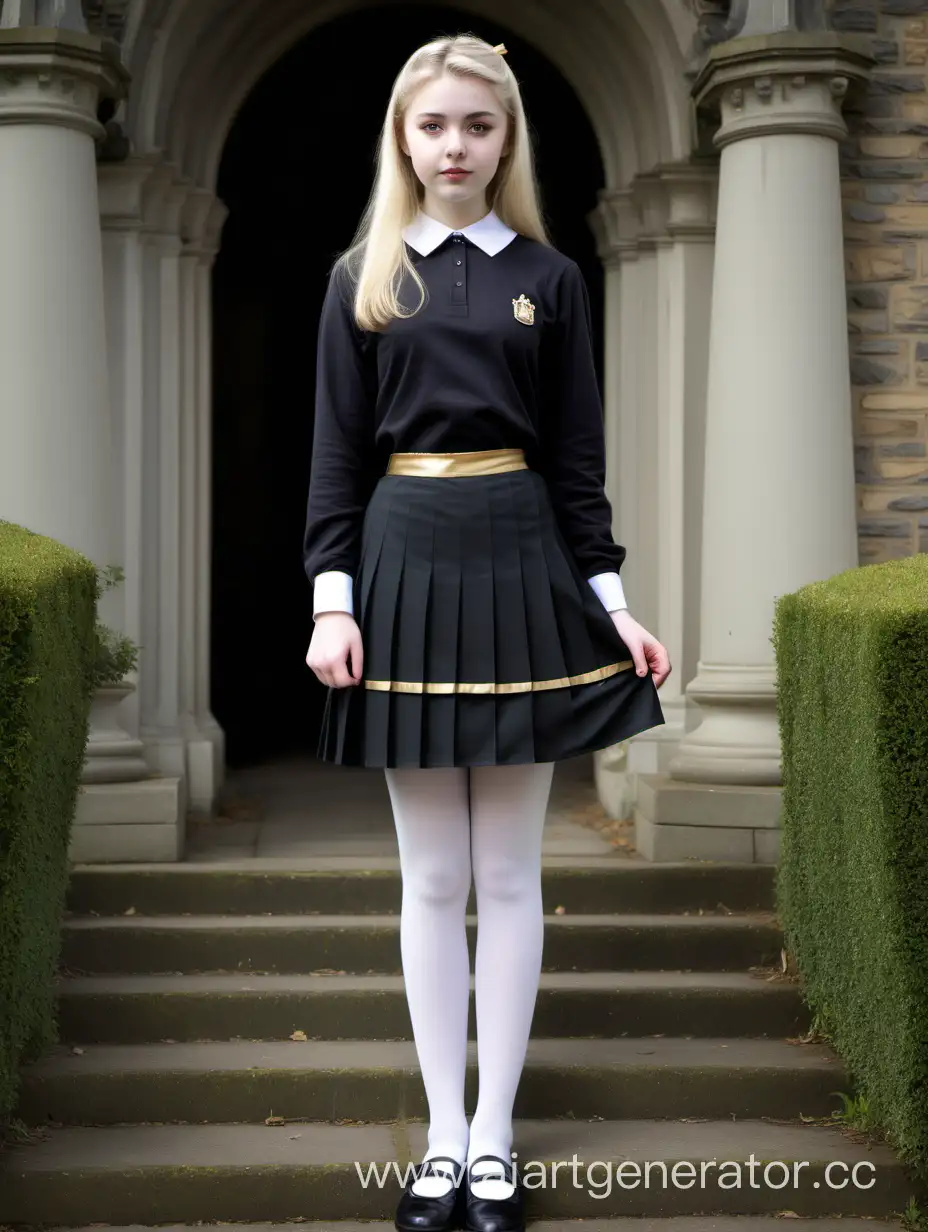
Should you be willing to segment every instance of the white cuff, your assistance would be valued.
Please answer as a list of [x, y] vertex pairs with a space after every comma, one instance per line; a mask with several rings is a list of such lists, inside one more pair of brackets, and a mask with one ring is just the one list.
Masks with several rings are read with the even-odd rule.
[[624, 593], [624, 589], [618, 572], [606, 572], [587, 579], [608, 612], [624, 609], [628, 607]]
[[353, 616], [353, 576], [342, 571], [330, 570], [315, 575], [313, 595], [313, 618], [324, 612], [341, 611]]

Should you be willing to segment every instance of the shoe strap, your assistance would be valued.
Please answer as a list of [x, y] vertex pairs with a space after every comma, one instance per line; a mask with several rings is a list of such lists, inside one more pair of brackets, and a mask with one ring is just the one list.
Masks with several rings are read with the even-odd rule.
[[473, 1181], [481, 1181], [491, 1179], [495, 1173], [487, 1172], [475, 1177], [472, 1173], [473, 1166], [478, 1163], [488, 1160], [502, 1165], [503, 1176], [508, 1178], [508, 1183], [512, 1183], [511, 1179], [513, 1166], [511, 1162], [508, 1163], [500, 1157], [494, 1156], [490, 1154], [486, 1154], [476, 1158], [468, 1166], [468, 1173]]
[[[441, 1176], [455, 1181], [463, 1166], [462, 1162], [456, 1160], [452, 1157], [440, 1156], [434, 1156], [422, 1162], [419, 1166], [418, 1180], [429, 1174]], [[449, 1163], [453, 1165], [452, 1173], [432, 1166], [440, 1161]]]

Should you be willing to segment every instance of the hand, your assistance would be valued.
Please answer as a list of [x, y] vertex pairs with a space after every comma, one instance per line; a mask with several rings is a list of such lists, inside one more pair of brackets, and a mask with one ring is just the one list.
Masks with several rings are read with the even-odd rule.
[[664, 646], [636, 621], [631, 616], [627, 609], [621, 609], [610, 614], [617, 631], [631, 653], [638, 675], [643, 676], [650, 667], [656, 689], [660, 688], [671, 672], [671, 667], [668, 653]]
[[[319, 614], [316, 618], [312, 637], [305, 661], [323, 684], [339, 688], [358, 684], [362, 678], [363, 668], [363, 648], [360, 630], [353, 617], [345, 612], [333, 611]], [[348, 670], [347, 663], [349, 657], [356, 676]]]

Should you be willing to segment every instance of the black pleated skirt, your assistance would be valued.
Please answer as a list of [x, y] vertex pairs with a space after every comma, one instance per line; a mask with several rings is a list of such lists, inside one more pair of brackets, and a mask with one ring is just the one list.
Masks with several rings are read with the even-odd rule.
[[606, 747], [665, 722], [651, 674], [640, 678], [608, 612], [578, 567], [559, 529], [544, 476], [530, 468], [482, 475], [431, 476], [387, 473], [378, 480], [363, 519], [359, 568], [354, 581], [354, 614], [364, 642], [363, 678], [359, 684], [328, 689], [318, 742], [318, 757], [336, 764], [373, 767], [448, 767], [557, 761]]

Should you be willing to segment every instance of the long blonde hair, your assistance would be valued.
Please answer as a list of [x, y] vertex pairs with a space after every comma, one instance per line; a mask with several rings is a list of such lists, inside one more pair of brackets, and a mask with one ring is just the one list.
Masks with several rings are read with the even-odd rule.
[[[487, 205], [510, 227], [521, 234], [550, 245], [541, 210], [531, 142], [517, 79], [503, 57], [487, 42], [469, 33], [435, 39], [416, 50], [402, 67], [394, 83], [377, 149], [377, 168], [372, 190], [351, 246], [337, 259], [336, 266], [346, 269], [354, 285], [354, 313], [358, 326], [367, 330], [381, 330], [394, 318], [412, 316], [426, 300], [426, 287], [406, 251], [402, 229], [414, 220], [420, 208], [422, 185], [400, 143], [408, 104], [421, 85], [446, 73], [476, 77], [491, 84], [509, 118], [507, 149], [487, 190]], [[404, 309], [398, 294], [406, 274], [419, 286], [420, 301], [411, 312]]]

